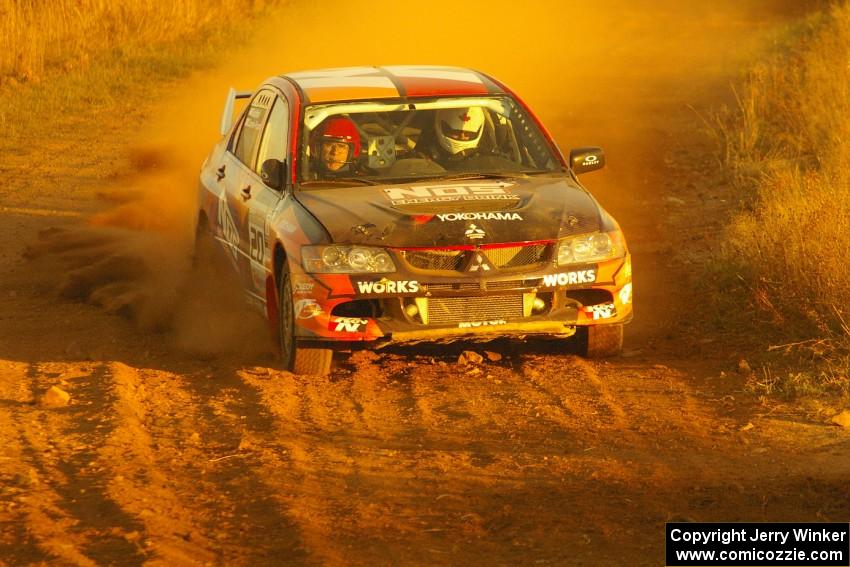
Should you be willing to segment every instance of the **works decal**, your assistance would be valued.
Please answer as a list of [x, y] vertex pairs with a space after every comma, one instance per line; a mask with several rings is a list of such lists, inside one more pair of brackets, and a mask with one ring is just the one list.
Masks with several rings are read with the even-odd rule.
[[361, 281], [357, 283], [359, 293], [364, 294], [387, 294], [410, 293], [415, 293], [419, 291], [420, 286], [418, 281], [408, 281], [404, 280], [396, 281], [387, 281], [383, 280], [374, 282], [366, 281]]
[[441, 221], [461, 221], [484, 220], [497, 220], [524, 221], [523, 217], [518, 213], [504, 212], [469, 212], [465, 213], [456, 213], [436, 214], [437, 218]]
[[384, 193], [393, 205], [404, 205], [454, 201], [518, 200], [520, 196], [510, 193], [511, 183], [497, 182], [499, 183], [482, 183], [459, 185], [449, 185], [418, 187], [397, 187], [384, 189]]
[[548, 287], [563, 286], [570, 285], [592, 283], [596, 282], [596, 269], [581, 270], [554, 274], [543, 275], [543, 286]]

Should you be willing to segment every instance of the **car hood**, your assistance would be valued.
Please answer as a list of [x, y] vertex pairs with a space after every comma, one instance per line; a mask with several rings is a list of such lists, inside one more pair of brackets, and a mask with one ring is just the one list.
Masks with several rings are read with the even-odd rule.
[[333, 242], [394, 247], [433, 247], [550, 240], [569, 235], [599, 230], [601, 213], [598, 204], [588, 192], [566, 177], [534, 177], [510, 179], [471, 179], [396, 185], [362, 186], [339, 188], [303, 189], [295, 193], [297, 200], [324, 225]]

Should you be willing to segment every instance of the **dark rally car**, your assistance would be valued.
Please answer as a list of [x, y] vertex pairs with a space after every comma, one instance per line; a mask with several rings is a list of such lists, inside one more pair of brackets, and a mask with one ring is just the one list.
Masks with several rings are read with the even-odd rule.
[[[604, 154], [600, 148], [578, 148], [566, 160], [531, 110], [503, 84], [478, 72], [461, 68], [400, 66], [327, 69], [294, 73], [268, 79], [253, 94], [230, 91], [222, 120], [222, 139], [206, 160], [200, 174], [198, 242], [213, 240], [238, 273], [249, 299], [265, 314], [278, 341], [285, 366], [300, 374], [329, 373], [333, 349], [368, 340], [377, 344], [537, 335], [575, 338], [586, 356], [610, 356], [622, 350], [623, 325], [632, 318], [631, 260], [620, 227], [574, 176], [604, 166]], [[235, 98], [251, 98], [235, 125], [230, 126]]]

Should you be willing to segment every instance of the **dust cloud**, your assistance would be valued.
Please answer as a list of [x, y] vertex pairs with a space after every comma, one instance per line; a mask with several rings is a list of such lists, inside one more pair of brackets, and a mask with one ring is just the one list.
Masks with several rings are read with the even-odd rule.
[[357, 65], [428, 64], [467, 66], [489, 73], [515, 89], [539, 115], [564, 150], [581, 145], [601, 145], [609, 151], [609, 167], [587, 183], [604, 205], [619, 218], [639, 256], [641, 243], [658, 239], [657, 223], [641, 211], [635, 196], [649, 192], [634, 173], [647, 165], [645, 142], [650, 125], [644, 119], [646, 100], [685, 105], [692, 94], [724, 73], [754, 46], [753, 34], [744, 34], [750, 43], [729, 47], [736, 39], [736, 27], [771, 23], [773, 15], [788, 12], [787, 2], [756, 1], [745, 5], [727, 0], [703, 4], [664, 0], [652, 2], [534, 2], [521, 5], [513, 1], [456, 3], [440, 0], [421, 8], [402, 9], [397, 3], [371, 2], [367, 8], [354, 2], [290, 3], [266, 20], [248, 45], [235, 45], [221, 56], [221, 64], [215, 71], [198, 73], [165, 96], [138, 137], [132, 175], [103, 188], [101, 194], [111, 204], [75, 233], [46, 233], [30, 254], [58, 253], [69, 268], [59, 287], [63, 296], [97, 304], [130, 317], [145, 328], [169, 330], [180, 348], [213, 352], [230, 347], [244, 352], [247, 337], [262, 336], [263, 323], [251, 317], [231, 288], [218, 277], [198, 278], [191, 266], [199, 167], [217, 139], [220, 114], [227, 88], [252, 89], [268, 76], [303, 69]]

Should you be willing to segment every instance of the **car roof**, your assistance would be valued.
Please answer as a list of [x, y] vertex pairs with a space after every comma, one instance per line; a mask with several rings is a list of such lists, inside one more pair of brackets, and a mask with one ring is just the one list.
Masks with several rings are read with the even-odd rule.
[[442, 66], [378, 66], [317, 69], [283, 74], [283, 78], [292, 81], [299, 90], [305, 103], [402, 98], [417, 98], [441, 96], [485, 95], [505, 93], [505, 89], [492, 79], [476, 71], [466, 68]]

